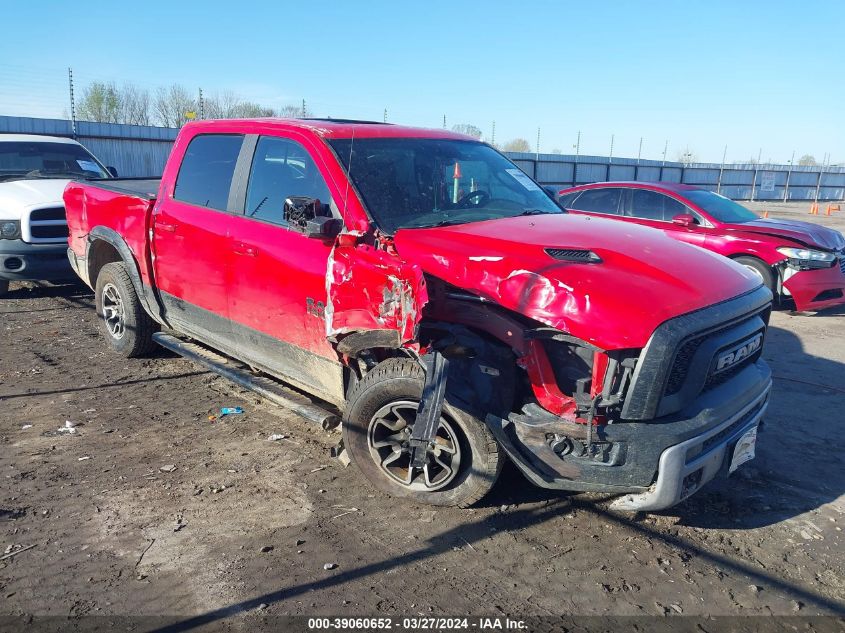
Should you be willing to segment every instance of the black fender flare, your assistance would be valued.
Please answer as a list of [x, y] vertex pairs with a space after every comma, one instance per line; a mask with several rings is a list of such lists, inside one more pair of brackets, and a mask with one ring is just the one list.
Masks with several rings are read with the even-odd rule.
[[139, 300], [147, 313], [158, 322], [169, 327], [164, 315], [161, 304], [154, 289], [144, 285], [141, 279], [139, 266], [134, 254], [120, 234], [111, 228], [96, 225], [90, 232], [87, 238], [86, 253], [86, 272], [90, 283], [95, 284], [96, 280], [91, 277], [91, 259], [89, 255], [92, 245], [97, 241], [103, 241], [115, 248], [125, 266]]

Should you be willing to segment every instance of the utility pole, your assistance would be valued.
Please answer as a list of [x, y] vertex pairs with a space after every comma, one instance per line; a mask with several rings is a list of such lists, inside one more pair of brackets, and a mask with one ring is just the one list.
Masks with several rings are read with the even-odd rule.
[[304, 118], [306, 117], [306, 102], [304, 98], [302, 99], [301, 112], [301, 117]]
[[668, 150], [668, 140], [665, 141], [663, 156], [662, 165], [663, 166], [665, 166], [667, 152]]
[[761, 156], [762, 154], [762, 148], [760, 148], [758, 152], [758, 157], [754, 167], [754, 171], [751, 188], [751, 192], [750, 201], [754, 201], [756, 182], [759, 170]]
[[387, 123], [387, 108], [384, 109], [383, 122], [386, 123]]
[[793, 150], [791, 158], [789, 161], [789, 167], [787, 172], [785, 185], [784, 190], [784, 194], [783, 201], [786, 202], [788, 201], [788, 196], [789, 184], [792, 168], [793, 170], [794, 162], [795, 150]]
[[639, 164], [641, 159], [641, 155], [643, 142], [643, 137], [641, 137], [639, 141], [639, 146], [637, 160], [637, 164]]
[[446, 116], [444, 113], [443, 118], [443, 123], [442, 125], [443, 129], [446, 129], [446, 124], [447, 126], [446, 120]]
[[72, 136], [75, 140], [77, 136], [74, 91], [74, 86], [72, 68], [68, 66], [69, 90], [71, 121], [71, 126]]
[[492, 123], [491, 144], [491, 145], [495, 146], [495, 132], [496, 126], [495, 119]]
[[612, 163], [613, 153], [614, 146], [615, 134], [612, 134], [611, 137], [610, 147], [609, 158], [609, 163]]
[[[540, 156], [540, 127], [538, 127], [537, 130], [536, 152], [536, 161], [539, 161]], [[536, 166], [535, 168], [535, 174], [536, 172]]]
[[575, 163], [573, 175], [573, 186], [577, 185], [578, 179], [577, 181], [578, 162], [580, 150], [580, 143], [581, 131], [579, 130], [577, 134], [576, 142], [575, 146]]
[[204, 120], [204, 106], [203, 91], [201, 87], [199, 89], [198, 100], [199, 118]]
[[717, 187], [717, 194], [721, 193], [720, 192], [721, 184], [725, 161], [726, 159], [727, 145], [725, 145], [722, 161], [720, 167], [718, 180]]

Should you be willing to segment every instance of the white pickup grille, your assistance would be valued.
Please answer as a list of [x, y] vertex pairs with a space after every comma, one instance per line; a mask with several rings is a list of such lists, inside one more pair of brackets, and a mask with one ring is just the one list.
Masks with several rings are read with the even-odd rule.
[[48, 244], [66, 243], [68, 238], [68, 230], [64, 208], [60, 206], [55, 206], [30, 210], [26, 225], [23, 229], [23, 238], [25, 242], [37, 244], [41, 243]]

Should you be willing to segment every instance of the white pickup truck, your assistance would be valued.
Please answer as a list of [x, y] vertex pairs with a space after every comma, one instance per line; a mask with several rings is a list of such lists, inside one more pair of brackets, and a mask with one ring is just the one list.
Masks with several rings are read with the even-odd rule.
[[80, 144], [72, 139], [36, 135], [0, 134], [0, 297], [7, 292], [10, 281], [35, 280], [55, 281], [75, 278], [67, 258], [68, 232], [62, 195], [66, 185], [72, 179], [108, 178], [117, 174], [114, 168], [107, 168]]

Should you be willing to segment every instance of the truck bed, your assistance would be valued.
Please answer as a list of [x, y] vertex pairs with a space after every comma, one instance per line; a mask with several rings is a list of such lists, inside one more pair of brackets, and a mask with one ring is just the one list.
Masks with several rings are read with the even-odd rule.
[[123, 194], [146, 198], [153, 201], [157, 196], [161, 179], [159, 178], [111, 178], [107, 179], [90, 179], [83, 182], [107, 190]]

